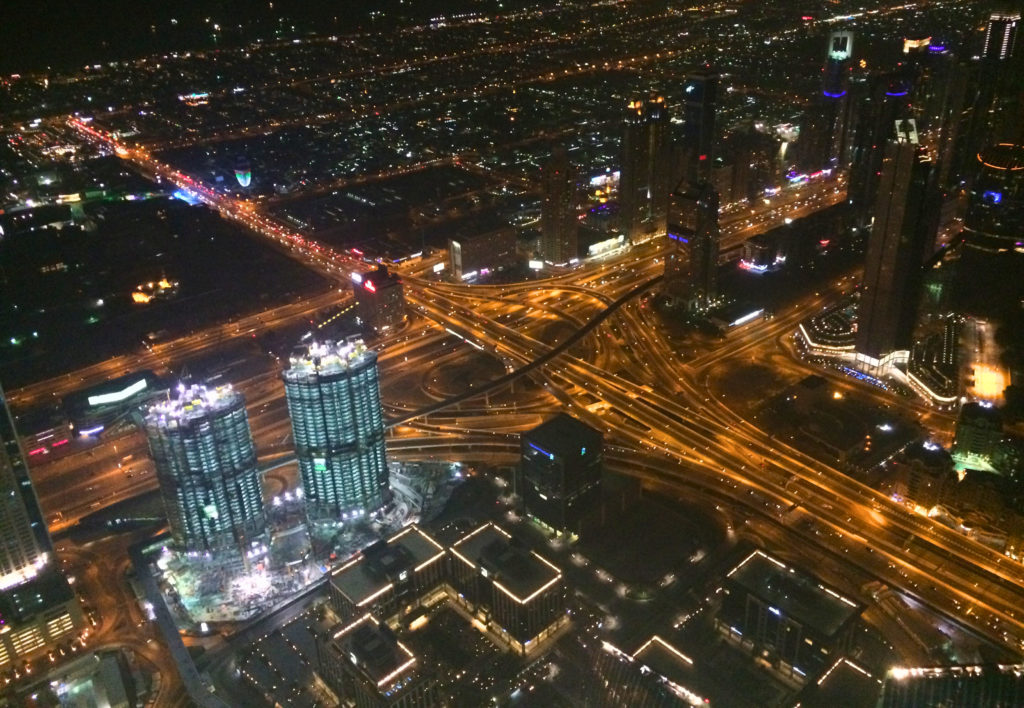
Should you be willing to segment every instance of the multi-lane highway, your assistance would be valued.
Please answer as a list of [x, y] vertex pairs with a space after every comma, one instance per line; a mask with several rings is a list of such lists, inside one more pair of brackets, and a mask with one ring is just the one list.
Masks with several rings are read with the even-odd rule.
[[[888, 579], [919, 594], [936, 593], [935, 601], [952, 614], [1019, 651], [1024, 628], [1018, 609], [1024, 596], [1024, 569], [1004, 556], [902, 506], [835, 469], [817, 461], [762, 432], [698, 386], [695, 376], [705, 365], [793, 329], [797, 322], [829, 301], [825, 291], [772, 321], [747, 330], [716, 355], [706, 355], [690, 365], [665, 358], [670, 348], [625, 310], [634, 353], [639, 350], [644, 360], [636, 362], [661, 382], [657, 387], [640, 384], [566, 354], [553, 360], [543, 371], [551, 388], [560, 390], [564, 401], [579, 408], [578, 415], [592, 418], [585, 404], [596, 399], [608, 405], [599, 423], [610, 435], [664, 455], [688, 466], [716, 473], [736, 484], [756, 485], [782, 505], [800, 504], [817, 519], [840, 528], [852, 529], [865, 546], [887, 557], [898, 577]], [[492, 349], [500, 356], [526, 362], [543, 355], [549, 346], [518, 329], [490, 319], [471, 303], [472, 296], [413, 296], [415, 304], [448, 328]]]

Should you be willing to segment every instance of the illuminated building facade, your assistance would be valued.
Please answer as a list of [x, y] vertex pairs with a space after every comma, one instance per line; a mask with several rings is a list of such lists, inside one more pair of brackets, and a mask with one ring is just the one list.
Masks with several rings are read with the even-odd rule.
[[288, 369], [282, 373], [308, 518], [313, 522], [337, 523], [369, 514], [381, 508], [389, 499], [388, 474], [376, 354], [360, 341], [340, 342], [329, 341], [301, 346], [290, 356]]
[[990, 403], [984, 402], [972, 402], [964, 405], [957, 420], [954, 443], [954, 455], [968, 465], [972, 464], [990, 466], [1003, 440], [1003, 422], [1001, 412]]
[[856, 620], [864, 607], [808, 575], [757, 549], [751, 553], [726, 575], [722, 603], [715, 621], [719, 629], [731, 640], [772, 664], [777, 671], [799, 682], [812, 680], [823, 673], [848, 649]]
[[896, 351], [908, 351], [913, 336], [923, 280], [923, 266], [933, 250], [937, 228], [937, 191], [932, 161], [918, 143], [914, 120], [897, 121], [895, 139], [888, 141], [882, 166], [871, 234], [868, 243], [855, 342], [858, 355], [871, 366], [877, 366]]
[[79, 636], [84, 636], [83, 630], [86, 626], [86, 621], [76, 596], [66, 578], [55, 568], [46, 568], [30, 580], [0, 592], [0, 671], [5, 671], [20, 663], [55, 647], [62, 642], [69, 642]]
[[686, 304], [688, 309], [696, 311], [706, 311], [717, 298], [717, 276], [719, 249], [719, 205], [718, 194], [709, 182], [701, 182], [687, 189], [678, 190], [670, 196], [668, 234], [671, 249], [665, 259], [664, 289], [669, 296]]
[[578, 533], [581, 522], [600, 502], [603, 459], [603, 442], [601, 433], [573, 417], [561, 413], [537, 427], [522, 434], [520, 438], [521, 449], [520, 468], [517, 482], [527, 513], [559, 532]]
[[422, 613], [443, 602], [449, 602], [501, 647], [526, 656], [542, 650], [548, 638], [567, 622], [564, 585], [561, 571], [537, 553], [526, 549], [506, 532], [492, 523], [486, 523], [463, 536], [447, 549], [415, 525], [409, 525], [390, 539], [373, 544], [333, 571], [329, 580], [330, 610], [344, 624], [355, 623], [368, 616], [394, 627], [407, 626], [414, 630], [424, 622]]
[[486, 276], [493, 272], [513, 266], [518, 262], [517, 243], [515, 230], [506, 224], [493, 223], [448, 239], [449, 268], [455, 281], [472, 281]]
[[267, 529], [261, 481], [244, 398], [229, 386], [212, 387], [180, 385], [168, 400], [152, 405], [145, 415], [144, 424], [174, 544], [183, 552], [197, 554], [243, 554], [246, 559], [266, 553]]
[[644, 242], [665, 233], [667, 202], [672, 171], [669, 128], [669, 117], [664, 98], [657, 95], [646, 100], [630, 102], [627, 109], [623, 142], [621, 172], [619, 187], [620, 216], [624, 235], [634, 243]]
[[355, 557], [332, 571], [329, 583], [329, 595], [332, 609], [344, 622], [352, 621], [368, 613], [386, 620], [418, 604], [419, 599], [438, 586], [447, 575], [446, 549], [415, 525], [409, 525], [385, 541], [380, 541], [364, 549]]
[[51, 540], [29, 477], [29, 471], [5, 396], [0, 389], [0, 537], [0, 670], [6, 670], [47, 650], [54, 648], [59, 641], [68, 641], [80, 632], [85, 623], [79, 604], [66, 578], [49, 562], [53, 552]]
[[461, 605], [480, 622], [504, 639], [517, 653], [528, 654], [532, 646], [553, 633], [565, 619], [565, 591], [561, 571], [541, 556], [518, 545], [509, 534], [493, 524], [488, 523], [472, 531], [453, 545], [451, 551], [451, 584], [457, 593], [455, 601]]
[[2, 494], [0, 501], [0, 589], [9, 588], [33, 577], [45, 566], [53, 550], [44, 519], [30, 479], [28, 466], [15, 428], [13, 419], [2, 390], [0, 389], [0, 490]]
[[321, 676], [343, 705], [364, 708], [431, 708], [442, 705], [437, 694], [436, 682], [422, 660], [385, 625], [367, 614], [352, 622], [322, 633], [318, 638], [319, 667]]
[[579, 224], [576, 213], [577, 197], [577, 172], [569, 161], [567, 153], [563, 148], [558, 148], [554, 152], [550, 161], [542, 168], [541, 241], [541, 254], [544, 260], [555, 265], [565, 265], [578, 257], [578, 232]]
[[379, 334], [394, 330], [406, 320], [403, 283], [398, 275], [390, 272], [386, 265], [380, 264], [376, 270], [361, 274], [353, 274], [353, 293], [356, 304], [357, 314], [362, 325]]
[[895, 667], [890, 670], [883, 684], [881, 696], [876, 704], [878, 708], [916, 708], [920, 706], [1009, 706], [1024, 705], [1024, 664], [993, 664], [913, 667]]
[[996, 11], [991, 14], [987, 23], [982, 52], [983, 58], [990, 61], [1004, 61], [1012, 57], [1014, 52], [1017, 31], [1022, 15], [1017, 11]]

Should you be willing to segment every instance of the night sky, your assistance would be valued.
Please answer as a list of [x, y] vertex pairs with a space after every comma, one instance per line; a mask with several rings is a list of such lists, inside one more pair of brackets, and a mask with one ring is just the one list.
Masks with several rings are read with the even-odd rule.
[[[310, 33], [317, 34], [345, 33], [375, 27], [381, 29], [410, 20], [422, 20], [446, 13], [457, 13], [469, 10], [492, 10], [500, 4], [495, 0], [332, 0], [289, 1], [223, 0], [178, 0], [170, 3], [159, 0], [113, 0], [40, 2], [29, 0], [4, 0], [0, 17], [0, 74], [69, 69], [78, 66], [174, 50], [230, 47], [259, 38], [292, 37]], [[500, 3], [507, 8], [524, 5], [522, 1]], [[213, 24], [221, 25], [215, 43]], [[372, 18], [370, 12], [383, 13]]]

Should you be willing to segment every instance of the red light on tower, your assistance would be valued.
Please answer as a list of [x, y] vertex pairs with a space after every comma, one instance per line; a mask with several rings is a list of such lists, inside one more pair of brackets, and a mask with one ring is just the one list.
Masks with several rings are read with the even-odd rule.
[[364, 287], [369, 291], [375, 293], [376, 289], [372, 281], [368, 280], [364, 282]]

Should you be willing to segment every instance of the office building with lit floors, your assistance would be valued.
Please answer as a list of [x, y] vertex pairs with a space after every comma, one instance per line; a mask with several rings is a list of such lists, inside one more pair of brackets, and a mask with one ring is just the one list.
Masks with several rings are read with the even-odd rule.
[[380, 509], [390, 498], [382, 411], [380, 399], [376, 353], [368, 348], [359, 341], [311, 343], [297, 348], [290, 357], [288, 369], [282, 373], [308, 519], [314, 523], [339, 523], [363, 517]]
[[520, 436], [521, 454], [516, 487], [525, 507], [526, 513], [544, 525], [559, 533], [578, 534], [584, 518], [592, 514], [601, 503], [601, 483], [603, 460], [603, 439], [601, 433], [588, 425], [564, 413], [560, 414]]
[[244, 398], [228, 385], [211, 388], [200, 385], [180, 385], [169, 399], [151, 406], [144, 417], [144, 425], [174, 546], [185, 553], [215, 559], [249, 561], [266, 555], [268, 543], [267, 524], [260, 476]]
[[782, 675], [798, 682], [814, 680], [836, 662], [849, 648], [856, 620], [863, 610], [862, 606], [808, 574], [790, 566], [760, 550], [754, 550], [728, 573], [724, 583], [721, 606], [716, 617], [716, 625], [728, 639], [768, 662]]
[[907, 362], [923, 286], [924, 266], [934, 249], [938, 223], [938, 192], [931, 157], [918, 143], [914, 120], [896, 121], [896, 136], [888, 142], [882, 166], [871, 233], [868, 241], [855, 340], [858, 362], [869, 371], [883, 371], [892, 364]]
[[451, 547], [451, 582], [456, 594], [453, 600], [485, 628], [518, 653], [527, 655], [568, 621], [565, 608], [565, 588], [561, 571], [540, 555], [519, 545], [508, 533], [490, 522], [465, 535]]
[[54, 566], [51, 540], [30, 480], [28, 467], [6, 399], [0, 388], [0, 672], [8, 670], [64, 642], [68, 642], [82, 634], [85, 622], [79, 603], [66, 579]]
[[15, 428], [13, 418], [0, 389], [0, 434], [2, 446], [0, 450], [0, 589], [16, 585], [35, 576], [39, 570], [46, 565], [53, 552], [46, 525], [30, 479], [28, 466]]
[[357, 315], [362, 326], [378, 334], [383, 334], [396, 329], [404, 323], [406, 317], [404, 291], [401, 278], [396, 274], [390, 272], [386, 265], [380, 264], [376, 270], [360, 274], [354, 273], [352, 277], [353, 283], [353, 295], [355, 300]]
[[331, 608], [344, 621], [351, 621], [369, 612], [385, 620], [405, 614], [418, 606], [419, 600], [437, 587], [447, 576], [446, 549], [417, 526], [411, 524], [386, 540], [379, 541], [364, 549], [351, 559], [332, 571], [328, 585]]
[[669, 117], [664, 97], [653, 96], [644, 101], [633, 101], [628, 104], [622, 146], [621, 171], [619, 186], [620, 221], [625, 236], [634, 243], [642, 243], [665, 233], [667, 203], [672, 170], [672, 157], [670, 148]]
[[970, 402], [962, 406], [956, 425], [953, 452], [954, 459], [960, 469], [971, 468], [986, 471], [992, 470], [992, 464], [1004, 439], [1002, 412], [989, 402]]
[[441, 704], [430, 667], [393, 633], [387, 624], [378, 621], [369, 614], [365, 614], [358, 619], [320, 634], [317, 643], [320, 675], [338, 698], [341, 706], [355, 706], [359, 708], [432, 708]]
[[982, 59], [1001, 61], [1013, 57], [1018, 28], [1021, 18], [1020, 12], [1015, 10], [1000, 10], [992, 12], [987, 23], [982, 50]]
[[516, 232], [505, 220], [495, 215], [489, 215], [478, 218], [472, 218], [456, 227], [457, 231], [448, 238], [448, 257], [451, 276], [456, 282], [475, 281], [501, 271], [515, 267], [520, 262]]

